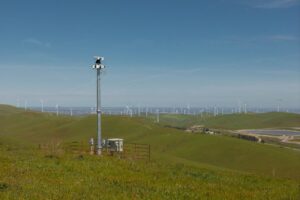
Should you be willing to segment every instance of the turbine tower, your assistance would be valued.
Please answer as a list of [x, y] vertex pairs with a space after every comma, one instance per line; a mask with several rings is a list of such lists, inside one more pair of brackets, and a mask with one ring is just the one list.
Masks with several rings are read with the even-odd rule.
[[40, 100], [41, 104], [41, 112], [44, 112], [44, 100], [42, 99]]
[[60, 115], [59, 114], [59, 106], [60, 105], [56, 104], [56, 116]]
[[98, 135], [97, 142], [97, 154], [100, 155], [101, 155], [102, 146], [101, 141], [102, 141], [101, 134], [101, 97], [100, 76], [101, 73], [105, 67], [102, 63], [102, 62], [104, 59], [103, 57], [95, 56], [94, 58], [96, 59], [95, 64], [91, 67], [94, 69], [96, 69], [97, 75], [97, 99], [96, 97], [97, 105], [97, 137]]
[[277, 112], [280, 112], [280, 110], [282, 99], [278, 99], [277, 102], [278, 100], [277, 108]]
[[24, 104], [24, 108], [26, 112], [27, 110], [27, 100], [25, 100]]

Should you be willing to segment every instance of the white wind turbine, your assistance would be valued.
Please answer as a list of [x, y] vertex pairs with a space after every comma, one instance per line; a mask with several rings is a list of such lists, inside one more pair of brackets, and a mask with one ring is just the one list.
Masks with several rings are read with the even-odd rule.
[[126, 105], [126, 114], [129, 115], [130, 115], [130, 109], [128, 105]]
[[140, 116], [140, 114], [141, 110], [139, 109], [141, 109], [139, 103], [138, 105], [138, 116]]
[[280, 112], [280, 110], [282, 99], [278, 99], [277, 110], [277, 112]]
[[187, 114], [190, 114], [190, 108], [191, 108], [189, 103], [188, 105], [187, 103]]
[[42, 99], [40, 100], [41, 104], [41, 112], [44, 112], [44, 100]]
[[59, 113], [59, 106], [60, 105], [56, 104], [56, 114], [58, 117]]
[[27, 110], [27, 100], [25, 100], [24, 104], [24, 108], [26, 112]]

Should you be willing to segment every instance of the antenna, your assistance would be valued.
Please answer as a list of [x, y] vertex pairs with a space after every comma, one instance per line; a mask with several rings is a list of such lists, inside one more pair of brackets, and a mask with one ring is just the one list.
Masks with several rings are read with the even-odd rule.
[[94, 65], [91, 66], [93, 67], [91, 68], [96, 69], [97, 75], [97, 99], [96, 97], [97, 105], [97, 134], [98, 138], [97, 143], [97, 154], [100, 155], [101, 155], [102, 147], [101, 140], [102, 142], [101, 133], [101, 93], [100, 80], [101, 82], [100, 75], [101, 73], [105, 67], [102, 63], [102, 62], [104, 59], [104, 57], [96, 56], [94, 56], [95, 60], [96, 60]]

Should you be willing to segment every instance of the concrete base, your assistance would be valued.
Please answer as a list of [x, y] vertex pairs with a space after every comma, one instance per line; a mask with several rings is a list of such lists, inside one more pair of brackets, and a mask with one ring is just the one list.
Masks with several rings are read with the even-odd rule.
[[102, 149], [97, 149], [97, 155], [101, 156], [102, 154]]
[[90, 146], [90, 155], [94, 155], [95, 154], [95, 150], [94, 146]]

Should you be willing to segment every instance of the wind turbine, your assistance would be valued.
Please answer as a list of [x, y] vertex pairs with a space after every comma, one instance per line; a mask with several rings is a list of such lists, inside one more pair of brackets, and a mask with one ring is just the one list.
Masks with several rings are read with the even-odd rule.
[[190, 104], [187, 104], [187, 114], [190, 114]]
[[242, 112], [242, 108], [241, 101], [242, 100], [238, 99], [238, 113], [241, 113]]
[[157, 116], [156, 121], [158, 124], [160, 119], [158, 118], [160, 117], [159, 114], [159, 109], [156, 110]]
[[126, 105], [126, 113], [129, 117], [130, 114], [132, 118], [132, 111], [128, 105]]
[[214, 116], [217, 116], [217, 108], [218, 107], [214, 106]]
[[44, 100], [42, 99], [40, 100], [41, 104], [41, 112], [44, 112]]
[[58, 117], [59, 113], [59, 106], [60, 105], [56, 104], [56, 114]]
[[132, 119], [133, 115], [133, 109], [130, 109], [130, 116]]
[[25, 100], [24, 104], [24, 108], [26, 112], [27, 110], [27, 100]]
[[282, 100], [280, 99], [278, 99], [277, 112], [280, 112], [280, 105]]
[[138, 103], [138, 116], [140, 116], [140, 105]]

